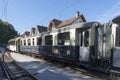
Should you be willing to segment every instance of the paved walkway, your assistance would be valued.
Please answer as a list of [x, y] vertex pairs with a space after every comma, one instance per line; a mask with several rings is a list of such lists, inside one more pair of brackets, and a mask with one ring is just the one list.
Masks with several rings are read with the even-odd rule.
[[92, 78], [89, 76], [87, 76], [79, 73], [79, 74], [72, 71], [73, 70], [68, 70], [58, 67], [55, 66], [49, 63], [44, 61], [45, 60], [35, 59], [34, 58], [24, 55], [23, 55], [16, 53], [11, 53], [12, 57], [16, 60], [18, 64], [22, 66], [31, 73], [35, 75], [37, 79], [38, 78], [40, 80], [101, 80], [96, 78]]

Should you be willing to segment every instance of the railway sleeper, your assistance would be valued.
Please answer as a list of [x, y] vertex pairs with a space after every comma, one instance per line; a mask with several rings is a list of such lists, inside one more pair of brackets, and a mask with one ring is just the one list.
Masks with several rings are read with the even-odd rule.
[[23, 73], [14, 74], [16, 73], [12, 74], [14, 77], [14, 79], [16, 79], [24, 77], [29, 77], [29, 75], [28, 74], [23, 72]]
[[20, 74], [21, 72], [21, 74], [26, 72], [22, 71], [17, 71], [17, 70], [12, 73], [14, 74]]

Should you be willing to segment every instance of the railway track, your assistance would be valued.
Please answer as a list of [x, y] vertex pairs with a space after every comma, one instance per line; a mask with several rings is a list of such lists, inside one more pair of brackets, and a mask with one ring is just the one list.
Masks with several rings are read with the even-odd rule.
[[8, 79], [3, 66], [1, 60], [0, 61], [0, 80], [8, 80]]
[[[99, 77], [99, 80], [120, 80], [120, 77], [116, 78], [118, 77], [112, 77], [111, 75], [99, 72], [89, 70], [88, 68], [87, 70], [77, 67], [77, 65], [74, 65], [74, 66], [68, 63], [64, 63], [58, 60], [55, 60], [45, 59], [45, 61], [51, 64], [59, 67], [65, 69], [73, 71], [75, 73], [76, 73], [81, 76], [82, 75], [84, 75], [89, 76], [93, 78], [97, 78], [98, 79]], [[35, 58], [36, 58], [36, 56], [34, 55], [28, 55]], [[39, 59], [39, 58], [44, 60], [44, 58], [37, 57]]]
[[[0, 78], [0, 80], [37, 80], [34, 76], [27, 71], [17, 64], [13, 58], [11, 57], [9, 53], [11, 52], [4, 52], [6, 53], [2, 53], [1, 56], [1, 68], [0, 69], [3, 69], [1, 70], [0, 71], [2, 74], [0, 77], [3, 76], [3, 79]], [[5, 75], [7, 76], [4, 76]]]

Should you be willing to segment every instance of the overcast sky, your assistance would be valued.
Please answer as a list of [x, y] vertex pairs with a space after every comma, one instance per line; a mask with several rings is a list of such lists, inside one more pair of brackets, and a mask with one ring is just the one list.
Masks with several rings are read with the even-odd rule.
[[76, 13], [76, 11], [80, 11], [80, 13], [84, 15], [87, 21], [98, 21], [102, 23], [108, 22], [110, 20], [116, 16], [120, 14], [120, 0], [0, 0], [0, 19], [4, 20], [2, 21], [7, 21], [11, 23], [15, 28], [18, 32], [23, 33], [25, 31], [30, 31], [31, 27], [36, 27], [36, 25], [43, 25], [47, 27], [49, 23], [49, 21], [55, 18], [57, 19], [64, 20], [74, 17]]

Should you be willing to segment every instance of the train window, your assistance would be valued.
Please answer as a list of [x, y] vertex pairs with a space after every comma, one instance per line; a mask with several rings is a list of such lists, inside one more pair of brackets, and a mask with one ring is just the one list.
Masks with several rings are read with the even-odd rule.
[[7, 43], [10, 45], [15, 45], [15, 41], [11, 41]]
[[83, 32], [79, 33], [79, 40], [80, 44], [78, 45], [82, 46], [83, 44], [82, 45], [83, 39], [83, 33], [81, 33]]
[[85, 31], [84, 38], [84, 46], [88, 47], [89, 45], [89, 31]]
[[33, 46], [34, 44], [34, 37], [33, 39]]
[[21, 47], [22, 45], [22, 39], [21, 41]]
[[118, 26], [116, 29], [116, 43], [115, 41], [116, 47], [120, 47], [120, 28]]
[[58, 45], [70, 45], [70, 32], [67, 32], [63, 33], [59, 33], [58, 36]]
[[32, 40], [28, 39], [28, 45], [31, 45], [31, 41]]
[[24, 45], [26, 45], [26, 40], [24, 40]]
[[47, 35], [49, 36], [45, 36], [45, 45], [52, 45], [53, 44], [52, 35]]
[[42, 45], [42, 38], [38, 38], [37, 41], [37, 45]]

